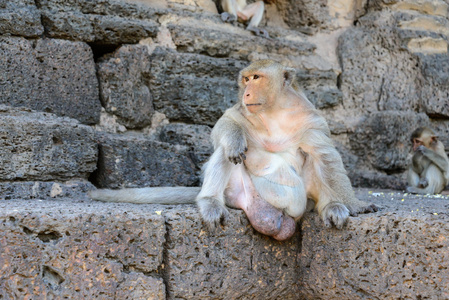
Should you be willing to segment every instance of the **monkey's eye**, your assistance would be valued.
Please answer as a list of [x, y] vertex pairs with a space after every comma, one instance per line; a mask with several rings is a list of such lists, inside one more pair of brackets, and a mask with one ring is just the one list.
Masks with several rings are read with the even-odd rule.
[[261, 76], [258, 75], [255, 75], [254, 74], [253, 79], [257, 79]]
[[249, 77], [244, 77], [245, 82], [248, 82], [249, 81]]

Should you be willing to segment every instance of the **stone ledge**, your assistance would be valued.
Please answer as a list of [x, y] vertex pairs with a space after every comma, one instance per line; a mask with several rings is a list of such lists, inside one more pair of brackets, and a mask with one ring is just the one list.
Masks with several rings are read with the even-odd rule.
[[383, 207], [380, 212], [352, 217], [344, 230], [325, 229], [316, 213], [307, 214], [301, 222], [297, 233], [291, 240], [281, 243], [259, 234], [252, 229], [242, 211], [232, 210], [225, 225], [211, 233], [204, 227], [194, 206], [190, 205], [176, 207], [149, 205], [115, 204], [85, 201], [0, 200], [0, 294], [5, 299], [35, 295], [61, 298], [65, 296], [86, 298], [143, 297], [155, 299], [175, 299], [179, 298], [198, 299], [212, 298], [217, 299], [365, 299], [370, 298], [387, 299], [406, 298], [449, 299], [448, 257], [449, 209], [449, 196], [414, 196], [395, 191], [372, 191], [360, 189], [356, 191], [359, 198], [373, 202]]

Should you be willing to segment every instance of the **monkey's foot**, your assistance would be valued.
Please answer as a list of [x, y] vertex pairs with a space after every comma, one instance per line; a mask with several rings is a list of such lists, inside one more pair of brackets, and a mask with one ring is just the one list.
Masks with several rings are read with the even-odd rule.
[[344, 204], [335, 202], [331, 202], [325, 206], [322, 212], [321, 211], [321, 216], [324, 222], [324, 225], [329, 228], [333, 225], [335, 225], [338, 229], [342, 229], [343, 227], [346, 223], [349, 217], [350, 212], [346, 206]]
[[376, 212], [381, 209], [376, 205], [374, 204], [370, 204], [363, 201], [359, 201], [355, 204], [345, 203], [346, 206], [349, 210], [349, 214], [354, 217], [358, 215], [359, 214], [371, 213]]
[[244, 209], [251, 224], [255, 230], [265, 235], [271, 236], [277, 240], [282, 241], [290, 238], [295, 233], [296, 227], [296, 223], [292, 217], [285, 215], [279, 210], [263, 200], [260, 199], [255, 201], [248, 207]]
[[202, 218], [207, 224], [211, 230], [212, 230], [219, 226], [224, 217], [226, 217], [229, 213], [227, 209], [217, 198], [211, 197], [203, 197], [201, 198], [197, 198], [196, 202], [201, 214]]
[[265, 38], [269, 38], [269, 34], [268, 33], [265, 29], [261, 29], [256, 27], [249, 27], [248, 25], [247, 30], [248, 30], [252, 32], [257, 36], [263, 37]]
[[233, 22], [237, 21], [237, 16], [230, 14], [227, 12], [223, 12], [222, 14], [221, 12], [221, 17], [222, 21], [230, 23]]
[[429, 184], [426, 178], [423, 178], [419, 180], [418, 184], [418, 188], [426, 188]]

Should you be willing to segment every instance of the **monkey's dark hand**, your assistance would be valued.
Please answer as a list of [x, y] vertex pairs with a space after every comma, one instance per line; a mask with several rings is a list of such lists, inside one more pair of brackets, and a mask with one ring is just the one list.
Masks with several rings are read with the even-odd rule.
[[418, 188], [426, 188], [429, 184], [426, 178], [421, 178], [418, 183]]
[[415, 152], [424, 155], [429, 151], [424, 145], [419, 145], [421, 146], [418, 146]]
[[221, 12], [221, 17], [222, 21], [230, 23], [237, 21], [237, 17], [236, 16], [231, 14], [227, 12], [223, 12], [222, 14]]
[[247, 142], [244, 136], [239, 137], [233, 140], [230, 144], [230, 145], [225, 146], [225, 154], [228, 159], [229, 159], [231, 163], [238, 164], [243, 163], [243, 162], [246, 158], [245, 152], [248, 150], [247, 146]]

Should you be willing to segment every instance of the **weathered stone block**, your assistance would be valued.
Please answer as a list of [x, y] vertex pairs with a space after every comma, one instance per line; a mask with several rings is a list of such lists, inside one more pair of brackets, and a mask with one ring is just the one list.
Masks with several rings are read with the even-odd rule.
[[223, 299], [295, 299], [302, 279], [298, 275], [299, 269], [296, 268], [300, 240], [298, 235], [286, 242], [281, 243], [255, 232], [249, 223], [244, 213], [239, 210], [232, 210], [226, 221], [226, 225], [218, 227], [214, 232], [210, 233], [201, 221], [197, 208], [187, 207], [181, 210], [176, 209], [163, 212], [166, 219], [168, 231], [166, 263], [168, 267], [165, 276], [169, 299], [183, 298], [196, 299], [218, 298]]
[[423, 114], [416, 114], [412, 112], [386, 111], [384, 112], [377, 112], [370, 115], [358, 125], [354, 133], [349, 136], [350, 138], [351, 147], [359, 157], [363, 157], [374, 167], [381, 170], [396, 171], [405, 170], [408, 164], [408, 155], [411, 150], [410, 139], [410, 135], [412, 131], [421, 126], [429, 125], [429, 120], [427, 116]]
[[22, 108], [14, 108], [0, 105], [0, 148], [2, 149], [0, 163], [0, 179], [5, 182], [14, 180], [21, 181], [49, 181], [53, 180], [63, 181], [75, 178], [86, 178], [96, 168], [97, 154], [97, 147], [94, 137], [94, 132], [91, 127], [79, 124], [76, 120], [57, 117], [51, 114], [36, 112]]
[[149, 276], [142, 274], [132, 272], [128, 274], [124, 274], [125, 281], [120, 284], [118, 289], [115, 295], [115, 299], [133, 300], [136, 299], [154, 299], [165, 300], [166, 298], [165, 286], [163, 282], [162, 278], [157, 278]]
[[195, 166], [191, 159], [191, 154], [188, 147], [154, 141], [139, 135], [126, 135], [102, 134], [98, 134], [99, 150], [99, 159], [98, 168], [91, 178], [99, 186], [103, 188], [116, 188], [150, 186], [191, 186], [199, 184], [199, 179], [195, 174]]
[[[378, 41], [387, 38], [391, 43], [399, 38], [391, 34], [392, 30], [387, 28], [362, 28], [350, 28], [340, 37], [338, 49], [343, 71], [340, 77], [340, 84], [344, 97], [344, 105], [346, 110], [355, 110], [361, 113], [388, 110], [418, 110], [420, 99], [419, 95], [420, 89], [416, 83], [416, 79], [419, 73], [418, 60], [408, 52], [395, 50], [400, 49], [399, 45], [384, 45]], [[369, 18], [366, 22], [373, 22]], [[391, 35], [386, 38], [386, 34]]]
[[405, 190], [406, 186], [406, 180], [400, 175], [389, 175], [375, 171], [363, 170], [358, 169], [354, 168], [354, 169], [349, 170], [348, 175], [354, 187], [361, 187], [375, 189], [384, 189]]
[[155, 109], [163, 113], [171, 120], [212, 126], [221, 117], [225, 110], [237, 102], [238, 94], [237, 80], [239, 71], [247, 65], [244, 61], [227, 58], [216, 58], [195, 54], [182, 54], [157, 48], [151, 56], [150, 89]]
[[310, 33], [314, 33], [318, 31], [331, 30], [348, 26], [356, 19], [365, 13], [365, 9], [368, 1], [364, 0], [350, 1], [341, 0], [343, 1], [310, 0], [278, 0], [274, 1], [270, 1], [277, 9], [278, 13], [281, 17], [286, 25], [293, 29], [303, 32]]
[[[129, 297], [143, 295], [147, 296], [154, 295], [154, 299], [164, 299], [165, 289], [162, 279], [145, 274], [156, 272], [161, 267], [165, 232], [164, 218], [154, 212], [142, 212], [141, 207], [134, 206], [123, 212], [119, 205], [114, 207], [98, 202], [90, 204], [60, 201], [25, 201], [0, 201], [0, 260], [2, 267], [0, 271], [0, 296], [5, 299], [20, 298], [68, 298], [91, 299], [97, 298], [112, 299], [118, 298], [125, 299], [124, 294]], [[137, 286], [133, 292], [128, 290], [130, 286]]]
[[112, 44], [135, 43], [144, 38], [153, 37], [158, 33], [158, 26], [156, 22], [148, 18], [154, 17], [155, 12], [149, 7], [121, 1], [108, 0], [106, 1], [85, 1], [75, 0], [71, 1], [53, 0], [42, 0], [40, 4], [43, 18], [43, 23], [47, 34], [51, 37], [85, 41], [103, 44]]
[[58, 200], [65, 199], [88, 200], [87, 192], [95, 188], [91, 183], [87, 181], [72, 180], [67, 182], [44, 182], [40, 181], [28, 182], [0, 182], [0, 199], [6, 200], [19, 199], [23, 200], [36, 199], [56, 199]]
[[173, 123], [164, 126], [160, 129], [159, 138], [162, 142], [166, 142], [171, 144], [188, 146], [192, 151], [192, 159], [196, 167], [196, 174], [200, 177], [202, 167], [213, 153], [213, 147], [210, 136], [211, 128], [204, 125], [196, 125], [177, 123]]
[[20, 38], [12, 37], [8, 38], [0, 38], [0, 104], [5, 104], [13, 106], [25, 106], [36, 110], [54, 113], [60, 116], [66, 116], [77, 119], [86, 124], [93, 124], [98, 122], [101, 108], [98, 91], [98, 84], [92, 52], [88, 45], [84, 43], [52, 39], [40, 39], [33, 41]]
[[343, 94], [337, 87], [337, 75], [333, 70], [326, 71], [301, 69], [297, 73], [297, 79], [299, 86], [303, 88], [308, 99], [314, 104], [316, 108], [320, 109], [333, 107], [339, 104], [343, 101]]
[[447, 235], [449, 229], [448, 204], [448, 196], [431, 196], [427, 197], [405, 194], [398, 192], [380, 192], [363, 190], [355, 194], [361, 198], [382, 206], [382, 210], [374, 214], [366, 214], [350, 218], [345, 230], [323, 230], [320, 218], [315, 214], [308, 214], [301, 223], [302, 239], [302, 249], [298, 262], [301, 271], [299, 275], [300, 287], [299, 299], [335, 299], [337, 294], [339, 299], [417, 299], [449, 299], [449, 281], [447, 269], [449, 268], [449, 242]]
[[35, 1], [31, 0], [2, 0], [0, 3], [0, 35], [13, 35], [29, 37], [36, 37], [42, 35], [44, 29], [41, 23], [41, 16], [39, 11], [36, 6]]
[[170, 31], [174, 42], [177, 47], [178, 51], [193, 53], [205, 53], [210, 56], [215, 57], [227, 57], [251, 61], [253, 56], [257, 54], [261, 54], [267, 57], [277, 56], [279, 60], [288, 56], [309, 55], [315, 50], [315, 45], [308, 42], [296, 42], [287, 40], [275, 39], [266, 39], [250, 35], [243, 35], [215, 29], [211, 28], [192, 27], [185, 24], [182, 26], [169, 24], [167, 27]]
[[421, 100], [424, 107], [424, 112], [430, 116], [449, 118], [449, 54], [446, 52], [445, 54], [425, 55], [421, 55], [422, 64], [421, 66], [424, 79], [422, 83]]
[[141, 128], [151, 124], [151, 118], [154, 112], [151, 93], [149, 88], [150, 66], [150, 57], [146, 47], [139, 45], [127, 45], [121, 47], [112, 55], [106, 57], [98, 63], [98, 76], [100, 84], [100, 94], [102, 103], [106, 111], [119, 117], [118, 122], [129, 128]]

